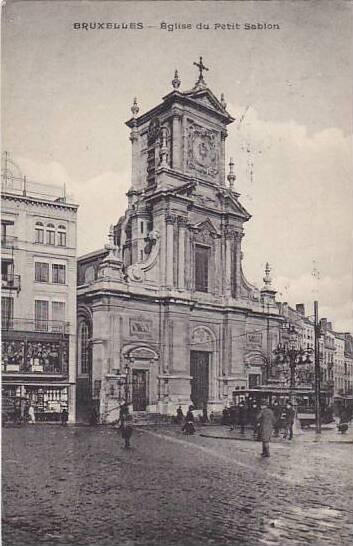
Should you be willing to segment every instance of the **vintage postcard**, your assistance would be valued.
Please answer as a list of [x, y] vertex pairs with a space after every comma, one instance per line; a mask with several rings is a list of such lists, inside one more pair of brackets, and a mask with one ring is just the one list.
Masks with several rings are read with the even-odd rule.
[[2, 2], [1, 311], [2, 325], [2, 545], [7, 546], [168, 546], [348, 545], [353, 543], [353, 447], [352, 184], [352, 2], [343, 0], [231, 1], [8, 0]]

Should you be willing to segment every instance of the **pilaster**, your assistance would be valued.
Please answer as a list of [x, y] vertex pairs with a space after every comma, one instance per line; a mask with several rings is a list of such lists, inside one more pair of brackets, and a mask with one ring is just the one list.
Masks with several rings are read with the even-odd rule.
[[176, 222], [176, 216], [171, 214], [166, 215], [166, 283], [169, 288], [173, 287], [174, 283], [173, 275], [174, 267], [174, 226]]
[[176, 170], [182, 170], [183, 165], [182, 164], [182, 112], [178, 109], [174, 108], [172, 111], [172, 168]]
[[187, 224], [187, 219], [184, 217], [178, 217], [178, 227], [179, 231], [178, 244], [178, 287], [181, 291], [185, 289], [185, 231]]

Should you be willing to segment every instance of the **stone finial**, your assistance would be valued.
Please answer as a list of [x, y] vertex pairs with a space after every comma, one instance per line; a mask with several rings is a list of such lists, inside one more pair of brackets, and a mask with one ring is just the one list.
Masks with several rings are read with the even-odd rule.
[[226, 109], [227, 105], [227, 104], [225, 100], [224, 93], [221, 93], [221, 95], [220, 102], [223, 108]]
[[137, 102], [137, 98], [135, 97], [133, 101], [133, 106], [132, 104], [131, 110], [133, 117], [136, 118], [138, 114], [139, 110], [139, 108]]
[[108, 244], [113, 246], [114, 244], [114, 226], [115, 225], [111, 224], [109, 229], [108, 238]]
[[269, 264], [267, 261], [265, 268], [265, 275], [263, 278], [264, 283], [266, 288], [271, 288], [272, 278], [271, 280], [270, 273], [271, 269]]
[[230, 158], [229, 167], [229, 173], [227, 177], [227, 181], [228, 179], [230, 189], [233, 190], [235, 179], [236, 181], [236, 176], [234, 173], [234, 163], [232, 158]]
[[178, 90], [181, 84], [181, 81], [179, 77], [178, 72], [179, 71], [175, 70], [174, 79], [172, 81], [172, 85], [174, 89], [174, 90]]

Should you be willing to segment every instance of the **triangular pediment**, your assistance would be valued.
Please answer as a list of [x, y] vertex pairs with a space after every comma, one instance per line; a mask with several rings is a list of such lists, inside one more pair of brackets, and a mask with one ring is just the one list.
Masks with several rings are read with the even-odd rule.
[[199, 222], [193, 226], [196, 229], [202, 231], [208, 231], [209, 233], [218, 234], [218, 232], [217, 230], [209, 218], [206, 218], [206, 219], [200, 222]]
[[212, 92], [212, 91], [207, 88], [202, 90], [193, 90], [188, 93], [189, 97], [197, 102], [209, 107], [223, 114], [228, 114], [225, 109], [217, 98]]
[[[243, 221], [248, 221], [251, 217], [247, 210], [241, 204], [238, 200], [237, 197], [230, 192], [225, 192], [227, 193], [221, 192], [218, 194], [220, 199], [224, 202], [226, 212], [235, 214], [237, 216], [243, 219]], [[238, 195], [240, 194], [235, 194]]]

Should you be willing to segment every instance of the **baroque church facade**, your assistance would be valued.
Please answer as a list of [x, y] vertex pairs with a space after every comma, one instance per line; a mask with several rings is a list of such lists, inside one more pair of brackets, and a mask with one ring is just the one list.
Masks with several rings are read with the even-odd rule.
[[228, 126], [235, 120], [227, 111], [223, 95], [219, 101], [208, 87], [203, 77], [204, 65], [200, 58], [198, 80], [191, 90], [182, 92], [177, 71], [172, 82], [173, 90], [153, 109], [141, 115], [135, 98], [132, 108], [132, 118], [125, 124], [129, 127], [132, 150], [131, 186], [127, 194], [128, 206], [124, 216], [109, 230], [108, 243], [102, 250], [82, 256], [78, 261], [78, 362], [77, 391], [78, 411], [94, 403], [102, 422], [111, 422], [117, 418], [119, 405], [126, 399], [134, 411], [174, 415], [179, 404], [184, 410], [192, 403], [197, 410], [220, 411], [236, 392], [265, 382], [271, 363], [271, 352], [278, 342], [278, 327], [281, 319], [267, 270], [264, 287], [260, 290], [246, 280], [242, 267], [242, 241], [245, 224], [250, 218], [234, 188], [235, 177], [231, 159], [227, 176], [225, 170], [225, 143]]

